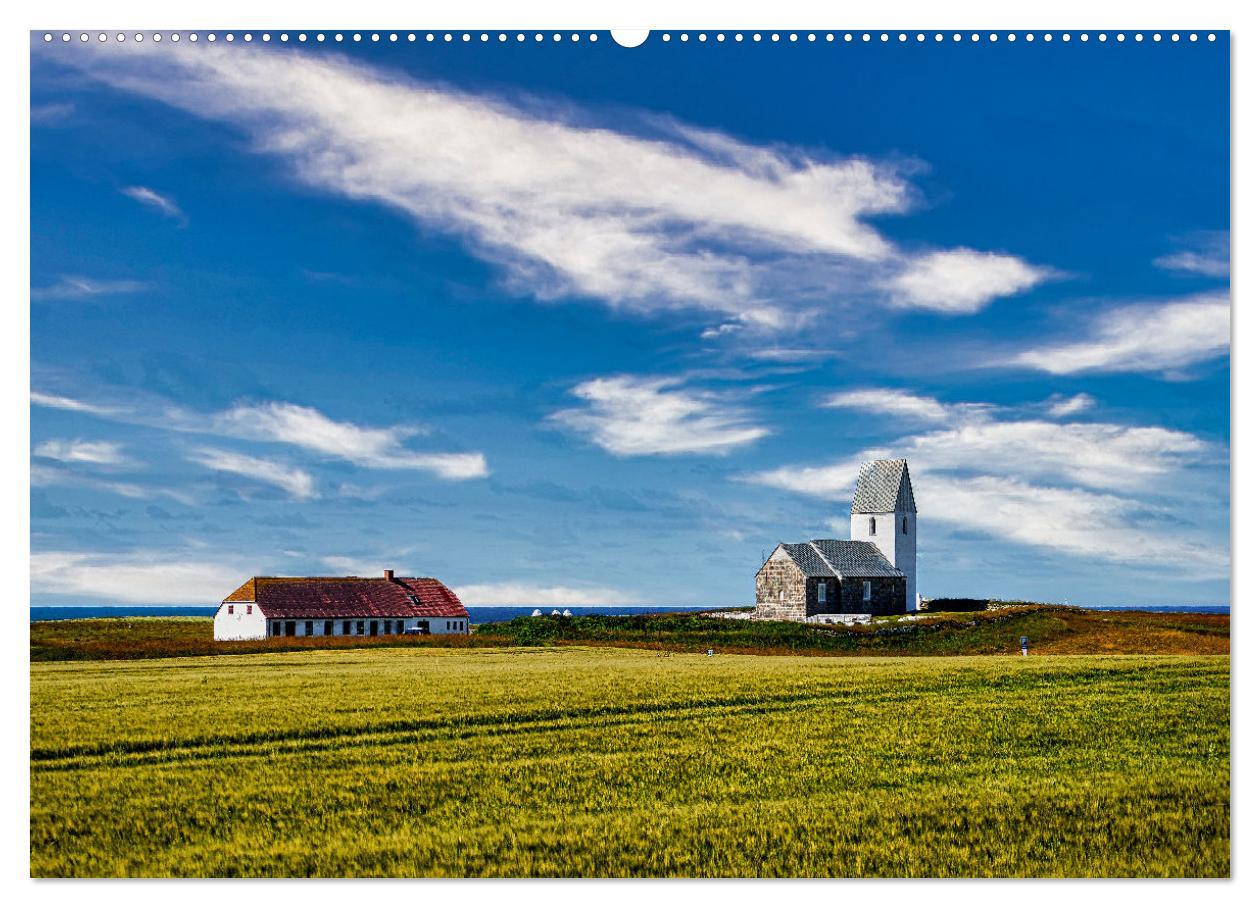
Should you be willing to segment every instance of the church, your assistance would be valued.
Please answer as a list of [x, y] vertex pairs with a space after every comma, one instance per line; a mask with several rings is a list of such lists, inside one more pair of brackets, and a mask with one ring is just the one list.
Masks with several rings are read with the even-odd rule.
[[861, 465], [852, 503], [849, 540], [819, 539], [803, 543], [779, 543], [756, 575], [756, 605], [752, 618], [762, 620], [785, 620], [820, 623], [849, 620], [858, 615], [888, 615], [915, 611], [917, 607], [916, 570], [916, 527], [917, 513], [907, 460], [875, 460]]

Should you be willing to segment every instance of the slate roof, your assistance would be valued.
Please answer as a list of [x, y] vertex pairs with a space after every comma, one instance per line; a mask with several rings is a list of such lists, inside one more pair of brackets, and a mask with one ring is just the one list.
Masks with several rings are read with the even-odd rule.
[[905, 575], [893, 566], [875, 544], [865, 541], [837, 540], [818, 539], [807, 543], [783, 544], [785, 551], [808, 578], [827, 577], [900, 577]]
[[859, 514], [880, 514], [898, 512], [917, 513], [906, 459], [869, 461], [861, 466], [850, 513]]
[[266, 618], [469, 618], [468, 613], [456, 595], [440, 581], [431, 578], [281, 577], [253, 577], [226, 598], [224, 602], [254, 602]]

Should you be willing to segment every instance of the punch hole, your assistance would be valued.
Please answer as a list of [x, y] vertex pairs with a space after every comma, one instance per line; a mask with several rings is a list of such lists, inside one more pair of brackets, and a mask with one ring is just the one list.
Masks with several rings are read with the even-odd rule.
[[612, 29], [610, 33], [613, 41], [618, 45], [625, 48], [634, 48], [639, 46], [646, 42], [651, 32], [646, 29]]

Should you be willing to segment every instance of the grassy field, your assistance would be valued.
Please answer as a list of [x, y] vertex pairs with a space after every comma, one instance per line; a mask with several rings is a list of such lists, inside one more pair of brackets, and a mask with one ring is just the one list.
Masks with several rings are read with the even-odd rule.
[[404, 647], [111, 662], [44, 662], [31, 665], [31, 873], [37, 876], [271, 875], [744, 876], [1219, 876], [1229, 874], [1229, 661], [1221, 657], [767, 658], [573, 647], [507, 649]]
[[885, 619], [863, 628], [823, 627], [787, 622], [748, 622], [689, 614], [519, 618], [509, 622], [476, 626], [473, 636], [346, 638], [285, 638], [240, 642], [214, 642], [210, 618], [114, 618], [38, 622], [31, 624], [31, 660], [42, 661], [151, 658], [371, 647], [487, 647], [557, 645], [626, 646], [698, 653], [712, 647], [725, 654], [748, 653], [783, 655], [973, 655], [1017, 653], [1021, 636], [1029, 637], [1037, 654], [1154, 654], [1225, 655], [1229, 653], [1230, 616], [1214, 615], [1094, 612], [1066, 607], [1025, 605], [992, 612], [920, 615], [914, 622]]

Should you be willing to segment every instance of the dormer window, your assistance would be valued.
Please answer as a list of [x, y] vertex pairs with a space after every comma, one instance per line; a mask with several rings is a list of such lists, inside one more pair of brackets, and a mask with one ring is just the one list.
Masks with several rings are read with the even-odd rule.
[[418, 595], [413, 594], [409, 594], [408, 597], [409, 601], [414, 605], [418, 606], [421, 605], [421, 601]]
[[869, 519], [869, 535], [876, 536], [876, 518], [872, 516]]

